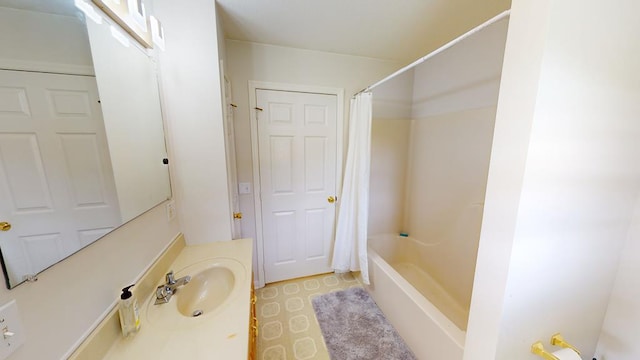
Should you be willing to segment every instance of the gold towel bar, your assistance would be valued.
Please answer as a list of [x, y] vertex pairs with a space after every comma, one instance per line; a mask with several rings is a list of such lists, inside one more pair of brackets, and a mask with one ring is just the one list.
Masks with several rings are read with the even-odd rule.
[[[531, 346], [531, 353], [538, 355], [547, 360], [559, 360], [556, 356], [549, 352], [545, 350], [543, 345], [541, 341], [538, 341]], [[574, 346], [566, 342], [562, 335], [559, 333], [557, 333], [552, 336], [550, 341], [551, 345], [570, 349], [574, 351], [579, 355], [581, 354]]]
[[539, 355], [546, 360], [559, 360], [556, 356], [546, 351], [541, 341], [538, 341], [531, 346], [531, 352], [534, 354]]
[[564, 348], [568, 348], [574, 351], [579, 355], [580, 355], [580, 351], [576, 348], [570, 344], [565, 341], [563, 337], [560, 333], [557, 333], [552, 336], [550, 341], [551, 345], [558, 346]]

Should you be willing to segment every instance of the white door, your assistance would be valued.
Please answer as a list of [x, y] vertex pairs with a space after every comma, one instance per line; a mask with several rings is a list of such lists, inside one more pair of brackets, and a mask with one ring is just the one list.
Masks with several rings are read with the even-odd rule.
[[12, 227], [9, 231], [0, 232], [0, 244], [13, 284], [20, 283], [25, 275], [35, 274], [107, 233], [121, 223], [115, 188], [94, 77], [49, 74], [0, 70], [0, 221], [9, 222]]
[[256, 104], [259, 109], [258, 118], [259, 161], [262, 213], [265, 279], [267, 283], [322, 273], [330, 272], [330, 250], [334, 233], [336, 203], [329, 198], [335, 198], [336, 189], [337, 131], [337, 96], [333, 95], [266, 90], [257, 89], [256, 94]]

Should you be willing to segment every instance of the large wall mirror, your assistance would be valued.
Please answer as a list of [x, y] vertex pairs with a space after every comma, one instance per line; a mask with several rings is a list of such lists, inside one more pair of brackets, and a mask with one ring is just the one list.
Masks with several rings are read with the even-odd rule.
[[0, 231], [0, 247], [6, 282], [10, 289], [97, 240], [121, 225], [171, 197], [168, 169], [154, 51], [144, 48], [103, 14], [94, 19], [87, 19], [74, 5], [74, 0], [0, 0]]

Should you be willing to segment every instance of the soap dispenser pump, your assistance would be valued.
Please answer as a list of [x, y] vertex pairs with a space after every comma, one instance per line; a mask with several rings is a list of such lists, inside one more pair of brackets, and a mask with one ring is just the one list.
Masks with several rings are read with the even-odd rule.
[[131, 285], [122, 289], [122, 293], [120, 297], [119, 308], [119, 317], [123, 336], [127, 337], [138, 332], [140, 328], [140, 320], [138, 306], [136, 299], [129, 289], [135, 285]]

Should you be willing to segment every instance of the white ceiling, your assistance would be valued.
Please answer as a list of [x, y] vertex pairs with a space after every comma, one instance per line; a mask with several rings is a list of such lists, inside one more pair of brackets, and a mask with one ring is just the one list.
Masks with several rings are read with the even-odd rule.
[[[229, 39], [384, 59], [408, 63], [414, 60], [510, 7], [511, 0], [217, 0], [222, 18], [225, 37]], [[73, 15], [77, 13], [72, 0], [0, 0], [0, 6], [33, 10], [64, 15]]]
[[346, 54], [407, 62], [414, 60], [510, 7], [510, 0], [217, 0], [222, 17], [225, 37], [229, 39]]

